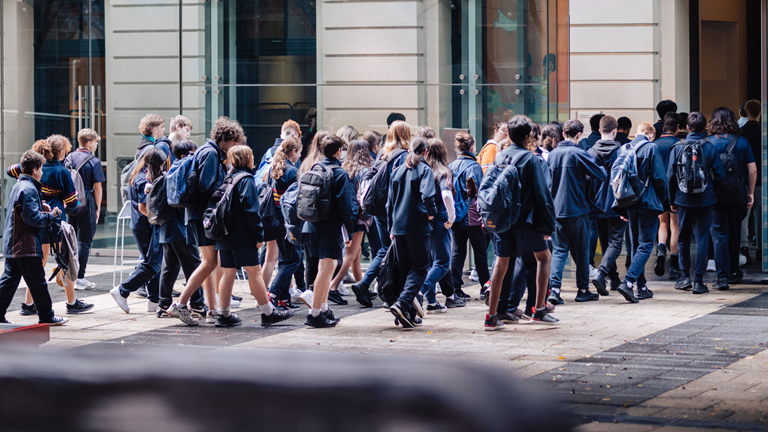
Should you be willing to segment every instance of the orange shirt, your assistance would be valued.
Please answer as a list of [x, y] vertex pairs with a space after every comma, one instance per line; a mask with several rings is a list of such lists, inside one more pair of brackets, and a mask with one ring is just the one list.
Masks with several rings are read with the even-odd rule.
[[478, 155], [478, 160], [485, 175], [487, 168], [493, 164], [498, 151], [498, 145], [494, 141], [490, 141], [485, 144]]

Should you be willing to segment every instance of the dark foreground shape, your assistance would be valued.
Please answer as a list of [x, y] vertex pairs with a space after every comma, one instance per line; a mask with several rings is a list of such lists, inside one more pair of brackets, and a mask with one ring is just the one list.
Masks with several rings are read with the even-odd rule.
[[106, 354], [97, 350], [49, 351], [13, 349], [5, 346], [0, 351], [0, 430], [115, 431], [183, 430], [188, 431], [366, 431], [423, 431], [427, 432], [478, 431], [564, 431], [575, 424], [536, 388], [499, 368], [424, 357], [326, 354], [300, 352], [218, 350], [211, 352], [184, 349], [144, 350]]

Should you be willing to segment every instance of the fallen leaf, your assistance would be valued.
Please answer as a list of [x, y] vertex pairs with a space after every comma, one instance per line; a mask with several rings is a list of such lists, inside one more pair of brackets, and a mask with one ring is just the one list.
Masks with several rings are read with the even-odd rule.
[[430, 331], [428, 331], [428, 334], [432, 334], [432, 332]]
[[565, 357], [563, 356], [558, 356], [558, 359], [563, 360], [565, 360]]

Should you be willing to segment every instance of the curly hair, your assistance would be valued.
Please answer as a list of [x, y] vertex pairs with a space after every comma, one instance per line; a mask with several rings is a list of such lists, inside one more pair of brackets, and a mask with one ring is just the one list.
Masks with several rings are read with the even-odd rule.
[[276, 180], [280, 179], [283, 175], [285, 171], [286, 162], [293, 151], [297, 151], [301, 152], [302, 148], [301, 142], [297, 139], [291, 136], [283, 140], [272, 160], [271, 171], [271, 177]]
[[20, 162], [20, 169], [23, 174], [31, 175], [34, 170], [42, 167], [45, 162], [45, 158], [35, 150], [28, 150], [22, 154]]
[[223, 142], [234, 142], [241, 145], [245, 139], [244, 132], [238, 121], [227, 118], [229, 117], [222, 116], [217, 119], [210, 133], [210, 139], [219, 144]]
[[455, 147], [458, 152], [469, 152], [475, 143], [475, 138], [470, 134], [461, 132], [456, 135], [455, 140]]
[[363, 169], [371, 166], [371, 160], [368, 141], [361, 139], [354, 139], [349, 145], [348, 153], [342, 167], [346, 170], [350, 179], [354, 179], [358, 172]]
[[43, 156], [46, 161], [53, 159], [54, 155], [51, 145], [47, 140], [42, 139], [36, 141], [32, 146], [31, 150]]
[[147, 136], [151, 136], [154, 128], [164, 124], [164, 120], [161, 116], [151, 113], [144, 116], [141, 120], [139, 126], [139, 130], [141, 134]]
[[735, 134], [739, 132], [739, 129], [736, 117], [733, 111], [726, 107], [718, 107], [713, 112], [708, 125], [710, 134], [719, 136]]
[[63, 151], [64, 155], [68, 154], [72, 149], [72, 145], [69, 139], [62, 135], [55, 134], [48, 137], [46, 140], [50, 145], [52, 153], [52, 158], [57, 158], [59, 154]]

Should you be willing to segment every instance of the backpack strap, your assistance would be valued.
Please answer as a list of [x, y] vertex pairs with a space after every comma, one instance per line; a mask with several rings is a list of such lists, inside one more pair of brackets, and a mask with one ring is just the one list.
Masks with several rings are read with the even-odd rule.
[[78, 173], [83, 166], [85, 166], [87, 162], [88, 162], [92, 159], [97, 158], [93, 155], [92, 155], [88, 158], [87, 158], [79, 164], [77, 166], [75, 169]]
[[732, 134], [730, 139], [730, 143], [726, 149], [726, 153], [729, 154], [733, 154], [734, 151], [739, 139], [739, 136], [735, 134]]

